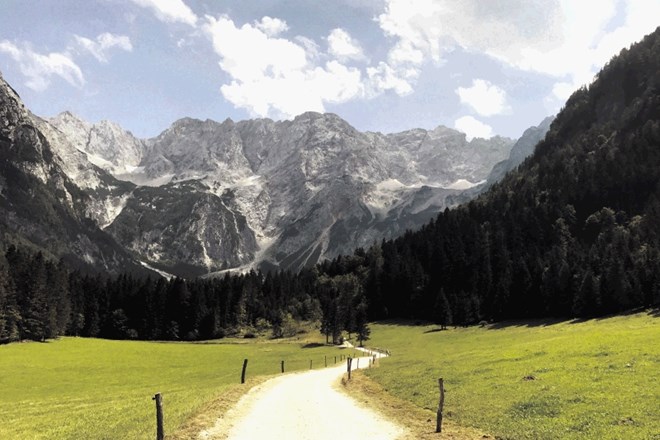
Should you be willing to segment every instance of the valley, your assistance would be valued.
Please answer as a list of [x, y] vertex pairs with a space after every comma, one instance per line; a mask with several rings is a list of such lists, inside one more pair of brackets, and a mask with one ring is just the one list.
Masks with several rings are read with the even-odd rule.
[[[603, 7], [563, 2], [517, 3], [383, 0], [323, 2], [233, 2], [129, 0], [116, 2], [23, 0], [0, 5], [0, 79], [0, 419], [0, 439], [154, 438], [154, 393], [164, 395], [167, 439], [255, 437], [302, 438], [338, 437], [361, 431], [364, 438], [502, 440], [659, 439], [660, 307], [660, 36], [660, 0], [603, 2]], [[363, 344], [387, 355], [351, 377], [351, 362]], [[445, 432], [433, 428], [443, 377]], [[261, 414], [275, 407], [268, 424], [245, 418], [256, 408]], [[242, 366], [248, 382], [238, 383]]]

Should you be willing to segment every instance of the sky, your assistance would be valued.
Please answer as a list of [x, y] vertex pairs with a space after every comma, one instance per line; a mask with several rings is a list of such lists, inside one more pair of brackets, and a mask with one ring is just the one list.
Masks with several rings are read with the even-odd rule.
[[305, 111], [334, 112], [360, 130], [388, 133], [417, 128], [431, 129], [441, 125], [464, 131], [469, 138], [499, 135], [515, 138], [550, 114], [556, 114], [573, 91], [590, 83], [600, 68], [621, 50], [655, 30], [660, 23], [660, 0], [23, 0], [0, 0], [0, 71], [35, 115], [50, 117], [67, 110], [91, 122], [111, 119], [140, 138], [154, 137], [182, 117], [236, 121], [254, 118], [291, 119]]

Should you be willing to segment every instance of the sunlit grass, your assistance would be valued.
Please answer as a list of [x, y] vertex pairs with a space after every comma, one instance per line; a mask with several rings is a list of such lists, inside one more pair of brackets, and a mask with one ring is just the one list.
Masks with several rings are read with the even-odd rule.
[[368, 375], [385, 386], [388, 392], [411, 401], [420, 407], [436, 410], [438, 397], [437, 378], [444, 377], [446, 390], [445, 415], [462, 425], [477, 427], [503, 439], [660, 439], [660, 319], [647, 313], [576, 323], [514, 323], [496, 328], [482, 328], [476, 327], [435, 331], [437, 326], [372, 325], [372, 345], [390, 348], [394, 356], [382, 360], [382, 367], [366, 371]]
[[0, 439], [152, 439], [155, 435], [155, 407], [151, 398], [157, 391], [164, 395], [165, 433], [175, 431], [187, 418], [208, 401], [218, 397], [228, 386], [239, 383], [243, 359], [248, 358], [248, 376], [279, 374], [281, 360], [285, 360], [286, 371], [309, 369], [309, 361], [313, 360], [313, 368], [323, 367], [325, 355], [329, 360], [343, 352], [336, 348], [314, 345], [303, 348], [305, 344], [296, 341], [282, 343], [242, 340], [218, 344], [162, 343], [71, 338], [62, 339], [45, 343], [23, 343], [0, 346]]

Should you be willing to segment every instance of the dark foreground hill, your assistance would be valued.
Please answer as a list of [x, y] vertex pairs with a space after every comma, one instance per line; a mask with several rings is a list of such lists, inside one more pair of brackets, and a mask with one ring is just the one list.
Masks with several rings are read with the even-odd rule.
[[420, 231], [324, 265], [322, 270], [330, 275], [365, 273], [364, 287], [369, 301], [371, 318], [398, 317], [430, 318], [444, 322], [467, 323], [480, 320], [518, 317], [599, 315], [660, 303], [660, 28], [610, 61], [589, 86], [582, 87], [572, 95], [531, 157], [478, 199], [440, 215]]

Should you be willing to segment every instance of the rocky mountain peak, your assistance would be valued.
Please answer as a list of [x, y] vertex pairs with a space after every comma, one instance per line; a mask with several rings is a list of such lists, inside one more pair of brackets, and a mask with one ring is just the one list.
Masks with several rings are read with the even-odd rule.
[[95, 165], [115, 175], [123, 175], [130, 172], [139, 165], [145, 150], [144, 142], [134, 137], [130, 132], [125, 130], [118, 124], [107, 120], [103, 120], [97, 123], [89, 123], [69, 111], [65, 111], [47, 120], [49, 124], [64, 134], [68, 141], [77, 149], [87, 155], [89, 161]]
[[0, 135], [8, 139], [12, 139], [16, 127], [26, 120], [28, 113], [18, 94], [4, 79], [0, 72]]

